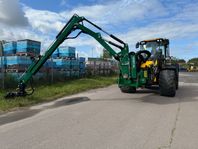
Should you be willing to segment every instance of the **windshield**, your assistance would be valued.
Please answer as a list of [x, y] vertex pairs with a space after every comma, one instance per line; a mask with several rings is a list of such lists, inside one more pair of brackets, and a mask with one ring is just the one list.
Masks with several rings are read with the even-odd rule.
[[151, 56], [157, 55], [155, 54], [158, 52], [162, 53], [162, 55], [165, 55], [164, 51], [165, 53], [165, 47], [156, 42], [148, 42], [146, 43], [141, 43], [140, 46], [140, 50], [146, 50], [150, 52], [151, 54]]

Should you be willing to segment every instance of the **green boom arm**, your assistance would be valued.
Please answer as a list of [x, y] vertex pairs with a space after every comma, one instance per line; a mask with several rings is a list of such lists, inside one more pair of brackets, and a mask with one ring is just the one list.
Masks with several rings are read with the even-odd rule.
[[[56, 39], [47, 50], [43, 56], [38, 60], [33, 63], [30, 66], [27, 71], [23, 74], [19, 80], [19, 84], [18, 85], [19, 91], [17, 92], [12, 92], [7, 94], [6, 97], [25, 96], [27, 95], [27, 92], [25, 91], [26, 85], [30, 80], [34, 74], [36, 74], [43, 65], [57, 48], [62, 43], [67, 39], [73, 39], [77, 37], [82, 33], [90, 35], [92, 37], [100, 43], [105, 49], [109, 51], [109, 52], [116, 60], [120, 61], [120, 65], [122, 65], [121, 70], [121, 72], [125, 74], [129, 74], [129, 68], [128, 49], [128, 45], [113, 35], [108, 33], [98, 26], [83, 17], [79, 17], [78, 15], [74, 15], [63, 28], [58, 34], [56, 37]], [[82, 24], [84, 23], [82, 22], [86, 22], [108, 35], [117, 42], [119, 43], [119, 44], [103, 39], [100, 33], [97, 33], [91, 30]], [[74, 37], [69, 37], [69, 35], [73, 32], [78, 30], [80, 30], [80, 32]], [[116, 53], [110, 45], [112, 45], [120, 49], [121, 51], [117, 53]]]

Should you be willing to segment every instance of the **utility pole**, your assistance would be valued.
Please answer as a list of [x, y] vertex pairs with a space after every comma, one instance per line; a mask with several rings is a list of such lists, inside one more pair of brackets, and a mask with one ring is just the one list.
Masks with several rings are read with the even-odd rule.
[[5, 72], [4, 65], [4, 60], [3, 55], [4, 57], [3, 52], [4, 54], [3, 45], [5, 42], [4, 41], [0, 41], [0, 51], [1, 63], [1, 67], [2, 81], [2, 88], [4, 89], [5, 88], [4, 81], [5, 76], [3, 75], [5, 75], [4, 70]]
[[94, 48], [92, 48], [92, 59], [93, 57], [93, 52]]
[[[53, 61], [53, 57], [51, 55], [51, 81], [52, 85], [54, 81], [54, 72]], [[49, 66], [49, 68], [50, 68], [50, 67]]]

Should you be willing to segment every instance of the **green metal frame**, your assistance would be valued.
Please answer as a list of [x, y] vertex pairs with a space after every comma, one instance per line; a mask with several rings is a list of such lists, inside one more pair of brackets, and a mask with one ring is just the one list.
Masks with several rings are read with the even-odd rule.
[[[118, 38], [113, 35], [108, 33], [101, 28], [85, 18], [77, 15], [74, 15], [59, 33], [56, 38], [56, 39], [46, 51], [44, 55], [40, 57], [41, 58], [37, 61], [33, 62], [25, 73], [20, 77], [19, 82], [19, 92], [14, 96], [23, 96], [27, 94], [25, 90], [26, 85], [30, 80], [34, 74], [36, 74], [39, 70], [52, 54], [58, 47], [61, 43], [68, 39], [73, 38], [69, 36], [70, 34], [75, 31], [80, 30], [79, 34], [75, 37], [73, 37], [74, 39], [75, 38], [82, 33], [87, 34], [92, 37], [102, 45], [113, 57], [119, 61], [120, 74], [119, 76], [118, 83], [119, 87], [126, 86], [138, 87], [143, 85], [145, 83], [145, 79], [143, 76], [143, 72], [141, 71], [137, 72], [136, 65], [136, 56], [133, 52], [133, 54], [129, 54], [129, 50], [128, 45]], [[101, 31], [110, 36], [113, 40], [117, 42], [117, 43], [111, 42], [113, 41], [108, 41], [103, 38], [99, 32], [95, 32], [83, 25], [83, 21], [85, 21], [89, 23]], [[120, 49], [120, 52], [115, 52], [115, 50], [111, 47], [112, 45]], [[11, 93], [9, 94], [13, 95], [15, 94]]]

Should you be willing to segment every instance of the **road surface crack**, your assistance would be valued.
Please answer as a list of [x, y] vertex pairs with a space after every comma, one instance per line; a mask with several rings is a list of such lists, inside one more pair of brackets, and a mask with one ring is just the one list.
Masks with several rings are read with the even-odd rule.
[[171, 149], [171, 148], [174, 138], [177, 126], [177, 124], [179, 116], [181, 106], [180, 105], [180, 101], [177, 108], [177, 110], [176, 115], [173, 128], [172, 128], [170, 137], [169, 142], [169, 144], [164, 146], [159, 147], [158, 149]]

